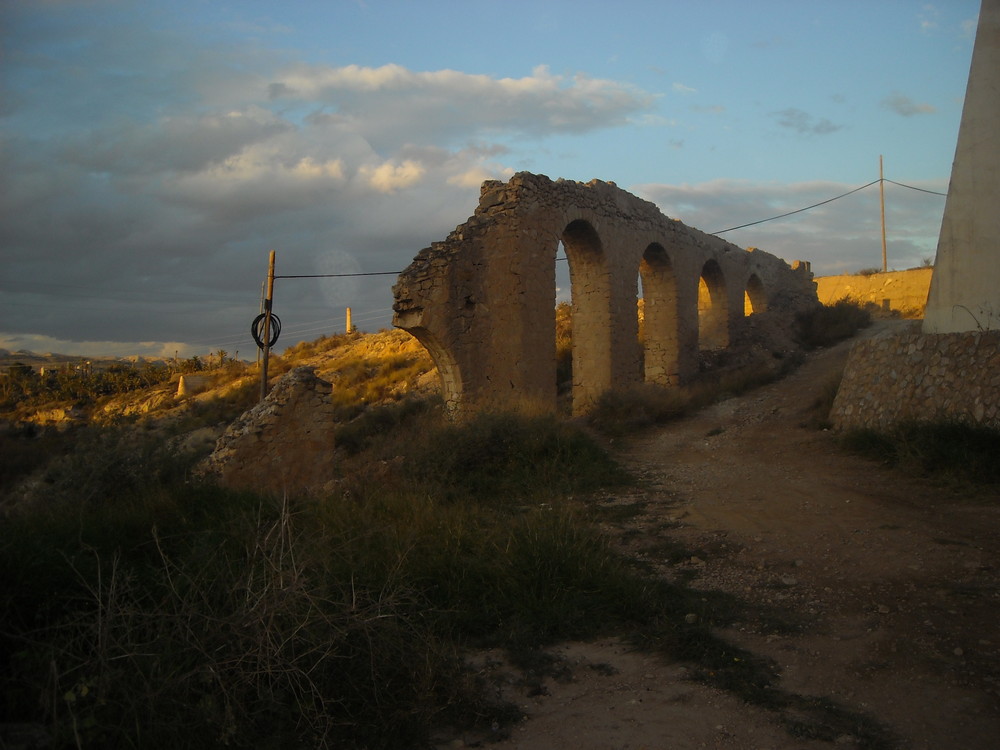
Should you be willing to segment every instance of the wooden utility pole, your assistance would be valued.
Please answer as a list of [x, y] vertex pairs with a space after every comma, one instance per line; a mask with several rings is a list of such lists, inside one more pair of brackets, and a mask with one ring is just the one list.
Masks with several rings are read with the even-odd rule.
[[[264, 303], [266, 292], [266, 287], [267, 283], [265, 279], [261, 286], [259, 313], [264, 314]], [[256, 363], [258, 370], [261, 368], [261, 348], [258, 347], [256, 355]]]
[[260, 393], [260, 400], [263, 401], [266, 397], [268, 389], [268, 368], [270, 343], [271, 319], [275, 264], [275, 251], [271, 250], [269, 257], [269, 265], [267, 279], [266, 293], [264, 301], [264, 314], [262, 342], [262, 359]]
[[352, 318], [352, 312], [350, 307], [346, 307], [346, 311], [345, 332], [349, 334], [353, 331]]
[[885, 215], [884, 192], [883, 163], [882, 155], [880, 155], [879, 164], [879, 171], [881, 219], [882, 258], [882, 271], [887, 273], [887, 253], [886, 234]]

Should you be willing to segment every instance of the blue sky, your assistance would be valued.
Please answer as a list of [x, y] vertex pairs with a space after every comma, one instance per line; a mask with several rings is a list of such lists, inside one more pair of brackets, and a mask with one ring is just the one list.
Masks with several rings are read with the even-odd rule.
[[[887, 179], [933, 192], [947, 192], [974, 37], [978, 0], [683, 1], [462, 1], [298, 0], [4, 0], [0, 7], [0, 348], [69, 353], [187, 356], [221, 349], [254, 357], [248, 325], [256, 313], [269, 250], [276, 249], [278, 275], [401, 271], [421, 248], [443, 238], [474, 211], [482, 179], [504, 179], [521, 170], [581, 181], [601, 178], [654, 202], [668, 215], [710, 233], [774, 216], [846, 193], [877, 178], [881, 153]], [[759, 247], [788, 260], [810, 260], [817, 275], [881, 265], [878, 185], [814, 210], [721, 235], [738, 245]], [[342, 330], [347, 305], [363, 331], [391, 326], [391, 275], [323, 280], [278, 280], [274, 306], [283, 323], [282, 346]], [[889, 267], [907, 269], [933, 257], [945, 199], [887, 183], [886, 198]]]

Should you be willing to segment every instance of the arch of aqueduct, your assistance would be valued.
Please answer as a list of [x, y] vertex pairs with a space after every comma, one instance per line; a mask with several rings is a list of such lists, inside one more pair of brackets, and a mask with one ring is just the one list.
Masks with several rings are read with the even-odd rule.
[[[394, 325], [413, 334], [430, 352], [440, 373], [445, 401], [451, 409], [473, 406], [531, 407], [555, 410], [557, 397], [555, 328], [556, 256], [561, 242], [568, 260], [572, 293], [573, 347], [573, 413], [585, 413], [604, 391], [646, 383], [682, 385], [697, 375], [699, 350], [725, 348], [739, 335], [746, 311], [788, 316], [818, 303], [808, 263], [791, 265], [767, 252], [743, 249], [664, 216], [657, 207], [607, 182], [553, 181], [542, 175], [518, 173], [507, 182], [484, 181], [476, 213], [443, 240], [420, 252], [394, 285]], [[640, 277], [644, 301], [644, 343], [639, 340], [637, 298]]]

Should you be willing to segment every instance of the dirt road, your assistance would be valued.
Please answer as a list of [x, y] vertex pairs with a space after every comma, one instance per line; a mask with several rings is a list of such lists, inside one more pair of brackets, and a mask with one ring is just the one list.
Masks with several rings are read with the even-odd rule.
[[[743, 748], [750, 750], [839, 747], [995, 750], [1000, 744], [1000, 498], [994, 493], [955, 491], [840, 452], [831, 433], [803, 426], [815, 398], [841, 371], [851, 342], [811, 355], [802, 367], [785, 380], [713, 406], [688, 419], [633, 439], [620, 447], [620, 458], [646, 481], [645, 492], [620, 502], [642, 502], [642, 512], [614, 529], [624, 548], [656, 565], [689, 571], [693, 587], [733, 593], [753, 605], [776, 607], [802, 623], [794, 632], [779, 632], [752, 618], [720, 633], [728, 640], [780, 665], [782, 690], [796, 695], [819, 697], [869, 718], [878, 727], [877, 740], [847, 731], [823, 740], [797, 738], [780, 725], [775, 712], [747, 705], [734, 696], [685, 679], [687, 668], [630, 650], [615, 640], [565, 646], [558, 650], [574, 668], [571, 681], [548, 681], [540, 695], [518, 698], [529, 718], [497, 747], [524, 750]], [[656, 550], [691, 549], [692, 555], [667, 563]]]

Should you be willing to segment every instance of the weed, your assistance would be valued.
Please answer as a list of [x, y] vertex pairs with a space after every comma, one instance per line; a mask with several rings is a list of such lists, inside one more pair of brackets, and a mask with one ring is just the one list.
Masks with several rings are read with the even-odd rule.
[[74, 442], [74, 434], [66, 430], [47, 429], [26, 423], [23, 423], [0, 430], [0, 455], [4, 456], [0, 464], [0, 491], [5, 490], [43, 466], [54, 457], [65, 455], [71, 448]]
[[626, 473], [585, 433], [551, 415], [528, 416], [506, 413], [480, 413], [457, 425], [442, 425], [426, 434], [420, 444], [415, 446], [406, 464], [410, 476], [446, 498], [469, 497], [487, 500], [513, 501], [521, 505], [528, 499], [539, 501], [562, 495], [589, 492], [599, 487], [625, 483]]
[[691, 407], [691, 400], [688, 394], [678, 389], [647, 384], [629, 389], [606, 391], [599, 399], [589, 416], [589, 423], [601, 433], [610, 437], [620, 437], [640, 429], [679, 418], [687, 413]]
[[625, 436], [648, 427], [678, 419], [700, 408], [718, 401], [734, 397], [779, 378], [798, 365], [801, 360], [796, 357], [788, 357], [779, 368], [759, 363], [721, 372], [711, 377], [706, 377], [687, 387], [667, 387], [651, 384], [644, 384], [633, 388], [607, 391], [600, 398], [588, 418], [589, 424], [602, 434], [613, 438]]
[[885, 431], [863, 430], [848, 431], [841, 438], [842, 445], [850, 451], [890, 465], [915, 471], [922, 474], [960, 483], [991, 484], [1000, 483], [1000, 464], [995, 460], [1000, 451], [1000, 430], [952, 421], [930, 422], [913, 421], [901, 423]]
[[349, 455], [355, 455], [362, 452], [379, 439], [383, 439], [397, 431], [414, 418], [436, 409], [440, 406], [440, 398], [430, 399], [405, 398], [397, 402], [371, 407], [361, 412], [355, 419], [339, 425], [335, 430], [334, 437], [336, 447], [343, 450]]
[[796, 318], [798, 337], [802, 345], [808, 348], [817, 348], [831, 345], [854, 335], [858, 330], [871, 325], [871, 313], [859, 304], [849, 300], [841, 300], [831, 305], [820, 305], [808, 312], [799, 314]]

